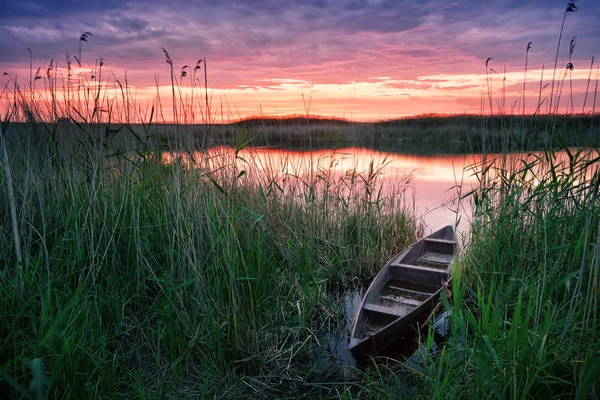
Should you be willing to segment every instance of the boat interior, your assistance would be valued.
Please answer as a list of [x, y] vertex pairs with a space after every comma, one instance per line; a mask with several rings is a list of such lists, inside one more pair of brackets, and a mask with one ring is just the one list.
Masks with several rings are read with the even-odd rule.
[[454, 233], [451, 227], [447, 227], [417, 243], [391, 260], [381, 272], [368, 293], [363, 305], [363, 316], [362, 321], [356, 321], [363, 326], [358, 326], [354, 334], [361, 335], [356, 340], [371, 335], [397, 319], [405, 316], [436, 294], [448, 279], [451, 272], [451, 265], [455, 248]]

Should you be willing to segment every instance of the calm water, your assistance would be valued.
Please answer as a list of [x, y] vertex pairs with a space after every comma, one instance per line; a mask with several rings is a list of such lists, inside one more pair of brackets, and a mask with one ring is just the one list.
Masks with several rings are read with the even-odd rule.
[[[471, 213], [470, 203], [466, 201], [457, 204], [457, 185], [461, 185], [464, 193], [472, 188], [476, 181], [475, 177], [469, 172], [465, 172], [465, 167], [481, 161], [481, 155], [412, 155], [388, 152], [382, 152], [361, 148], [346, 148], [334, 150], [300, 151], [270, 148], [247, 148], [238, 153], [237, 158], [233, 148], [225, 147], [214, 147], [206, 153], [193, 153], [193, 158], [198, 165], [207, 165], [211, 170], [225, 173], [222, 168], [224, 164], [236, 170], [232, 177], [244, 170], [244, 174], [240, 179], [249, 180], [267, 187], [272, 180], [283, 186], [292, 179], [306, 183], [322, 181], [324, 177], [331, 182], [347, 182], [354, 177], [357, 181], [373, 177], [373, 187], [380, 188], [383, 196], [401, 196], [407, 207], [415, 210], [416, 216], [426, 224], [426, 234], [448, 224], [454, 225], [459, 214], [465, 220]], [[167, 162], [176, 157], [190, 158], [186, 156], [165, 153], [163, 157]], [[465, 227], [465, 223], [461, 222], [460, 226]]]
[[[494, 154], [446, 155], [416, 155], [377, 151], [363, 148], [346, 148], [334, 150], [301, 151], [270, 148], [247, 148], [237, 153], [231, 147], [214, 147], [205, 152], [198, 152], [191, 155], [163, 153], [164, 162], [170, 162], [175, 158], [212, 171], [216, 174], [226, 174], [229, 179], [244, 179], [246, 183], [260, 185], [264, 188], [275, 182], [292, 196], [295, 190], [304, 190], [304, 185], [310, 185], [312, 181], [317, 187], [324, 182], [329, 182], [350, 193], [354, 190], [365, 190], [365, 185], [348, 185], [350, 181], [370, 182], [372, 188], [381, 189], [381, 195], [398, 197], [425, 223], [425, 233], [428, 234], [446, 225], [455, 225], [459, 218], [458, 233], [459, 241], [462, 233], [468, 232], [472, 209], [471, 200], [456, 201], [460, 196], [477, 187], [478, 181], [473, 172], [474, 166], [498, 158], [497, 162], [517, 163], [534, 158], [540, 154], [514, 153], [501, 158]], [[348, 349], [353, 319], [360, 305], [364, 289], [347, 293], [337, 300], [345, 319], [326, 335], [327, 356], [332, 356], [339, 362], [354, 365], [354, 361]], [[405, 356], [417, 354], [418, 342], [415, 338], [403, 344], [396, 355]], [[568, 157], [564, 151], [556, 154], [558, 161], [567, 161]]]

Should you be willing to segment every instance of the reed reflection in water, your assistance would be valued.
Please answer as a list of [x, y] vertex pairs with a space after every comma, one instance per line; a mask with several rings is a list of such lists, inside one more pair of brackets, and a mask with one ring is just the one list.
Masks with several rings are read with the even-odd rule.
[[[473, 208], [471, 198], [458, 201], [459, 197], [476, 188], [479, 184], [475, 171], [480, 173], [482, 166], [492, 164], [505, 170], [509, 168], [518, 168], [544, 157], [543, 152], [499, 154], [417, 155], [378, 151], [362, 148], [350, 148], [303, 151], [264, 147], [248, 147], [238, 151], [232, 147], [212, 147], [207, 152], [177, 153], [163, 152], [163, 162], [168, 163], [178, 159], [187, 165], [205, 169], [207, 174], [229, 181], [241, 180], [243, 184], [259, 186], [266, 190], [276, 187], [290, 196], [297, 197], [300, 201], [311, 184], [315, 183], [317, 188], [327, 189], [327, 185], [333, 185], [350, 199], [354, 196], [366, 195], [365, 190], [373, 198], [392, 197], [409, 209], [425, 223], [425, 235], [445, 225], [454, 225], [459, 221], [458, 232], [467, 232]], [[559, 162], [569, 163], [569, 155], [564, 151], [553, 153]], [[489, 168], [488, 177], [495, 174], [494, 168]], [[536, 176], [530, 172], [533, 186]]]
[[426, 225], [426, 233], [448, 224], [454, 225], [459, 214], [463, 216], [463, 220], [470, 215], [471, 207], [469, 202], [457, 203], [457, 185], [461, 185], [463, 192], [472, 189], [477, 180], [465, 167], [481, 161], [481, 155], [412, 155], [358, 148], [329, 149], [312, 151], [302, 151], [260, 147], [256, 148], [246, 148], [238, 152], [233, 147], [214, 147], [205, 152], [181, 153], [163, 153], [163, 161], [168, 163], [178, 159], [188, 165], [206, 169], [207, 173], [226, 180], [241, 180], [246, 184], [268, 188], [276, 185], [289, 195], [301, 197], [300, 192], [314, 181], [321, 188], [327, 185], [340, 185], [348, 197], [364, 195], [366, 190], [374, 198], [392, 196], [405, 203]]
[[[361, 148], [346, 148], [334, 150], [300, 151], [271, 148], [246, 148], [240, 151], [230, 147], [214, 147], [205, 152], [183, 153], [163, 153], [163, 161], [168, 164], [178, 160], [186, 166], [204, 169], [207, 176], [215, 177], [222, 181], [239, 181], [245, 185], [255, 185], [265, 189], [277, 186], [281, 191], [302, 201], [306, 190], [314, 183], [322, 189], [331, 184], [343, 191], [348, 197], [365, 195], [365, 191], [370, 190], [373, 197], [396, 197], [426, 223], [425, 235], [445, 225], [454, 225], [460, 216], [459, 233], [468, 236], [473, 209], [472, 199], [468, 197], [459, 202], [458, 198], [477, 188], [482, 177], [481, 171], [488, 166], [486, 177], [491, 180], [504, 171], [521, 171], [534, 188], [538, 183], [533, 163], [544, 170], [547, 166], [547, 154], [543, 152], [500, 154], [436, 155], [415, 155], [377, 151]], [[327, 335], [326, 340], [330, 353], [343, 363], [353, 365], [354, 361], [348, 349], [348, 339], [351, 331], [353, 318], [359, 307], [364, 290], [347, 292], [340, 300], [345, 320]], [[551, 153], [555, 164], [569, 165], [570, 155], [565, 151]], [[405, 356], [418, 348], [417, 339], [406, 343], [399, 351]], [[597, 157], [597, 153], [590, 151], [583, 155], [589, 159]], [[581, 180], [592, 177], [582, 175]]]

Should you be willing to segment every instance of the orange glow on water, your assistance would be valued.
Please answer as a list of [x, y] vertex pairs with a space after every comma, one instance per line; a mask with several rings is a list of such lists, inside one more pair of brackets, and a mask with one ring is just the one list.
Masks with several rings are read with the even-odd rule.
[[[426, 223], [428, 232], [444, 225], [454, 224], [460, 215], [463, 229], [473, 213], [470, 200], [457, 202], [458, 193], [464, 194], [476, 188], [479, 182], [473, 171], [484, 162], [494, 162], [496, 167], [506, 168], [510, 165], [521, 169], [524, 161], [531, 162], [543, 154], [514, 153], [506, 155], [495, 154], [445, 155], [416, 155], [377, 151], [363, 148], [346, 148], [334, 150], [299, 151], [274, 148], [245, 148], [236, 155], [234, 147], [214, 147], [205, 152], [194, 152], [193, 156], [195, 165], [210, 171], [226, 181], [241, 179], [245, 184], [259, 185], [264, 189], [275, 183], [289, 196], [301, 196], [307, 187], [313, 186], [322, 190], [326, 183], [349, 196], [364, 193], [367, 184], [375, 194], [381, 189], [379, 195], [397, 198], [402, 203], [416, 211], [416, 215]], [[163, 161], [169, 163], [178, 158], [188, 165], [192, 163], [187, 154], [163, 153]], [[555, 153], [555, 164], [568, 165], [569, 157], [565, 151]], [[538, 184], [534, 175], [529, 173], [532, 185]], [[496, 172], [493, 167], [488, 175], [493, 179]]]
[[[235, 149], [228, 147], [214, 147], [205, 152], [193, 152], [194, 164], [218, 174], [229, 174], [220, 178], [233, 180], [244, 170], [244, 175], [238, 178], [249, 184], [259, 185], [265, 189], [274, 181], [289, 195], [294, 196], [313, 183], [320, 188], [326, 182], [332, 185], [339, 185], [348, 196], [354, 191], [363, 191], [367, 182], [375, 193], [381, 189], [380, 196], [393, 196], [406, 203], [410, 207], [414, 206], [417, 213], [431, 229], [444, 224], [454, 224], [457, 216], [446, 207], [456, 202], [455, 184], [460, 184], [470, 188], [477, 180], [472, 176], [463, 174], [464, 167], [477, 160], [479, 156], [450, 155], [440, 155], [426, 156], [381, 152], [362, 148], [346, 148], [333, 150], [300, 151], [269, 148], [247, 148], [240, 151], [236, 159]], [[163, 159], [167, 164], [178, 158], [188, 165], [192, 162], [187, 155], [181, 154], [163, 153]]]

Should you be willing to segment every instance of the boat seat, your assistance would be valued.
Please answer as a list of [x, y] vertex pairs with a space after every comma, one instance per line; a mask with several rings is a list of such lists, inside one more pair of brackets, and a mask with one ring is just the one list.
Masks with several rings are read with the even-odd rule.
[[391, 274], [392, 273], [393, 278], [405, 281], [426, 286], [432, 287], [432, 293], [441, 287], [443, 281], [447, 281], [449, 274], [447, 270], [443, 269], [420, 266], [408, 264], [399, 263], [392, 266]]
[[433, 266], [435, 268], [442, 268], [446, 269], [451, 263], [453, 259], [453, 254], [448, 254], [433, 252], [426, 252], [420, 257], [416, 260], [414, 262], [418, 265], [422, 263]]
[[403, 298], [399, 300], [396, 296], [388, 295], [383, 295], [382, 297], [381, 295], [381, 300], [385, 300], [391, 302], [404, 305], [415, 306], [415, 307], [423, 303], [421, 301], [409, 298]]
[[363, 304], [363, 309], [369, 311], [381, 314], [384, 314], [396, 317], [402, 317], [407, 314], [409, 310], [405, 308], [395, 307], [388, 307], [376, 304], [368, 303]]
[[452, 255], [454, 253], [455, 245], [456, 244], [454, 241], [445, 239], [426, 238], [424, 239], [427, 249], [433, 252]]
[[438, 288], [431, 288], [431, 290], [425, 291], [414, 290], [403, 287], [397, 286], [393, 284], [390, 284], [389, 287], [390, 289], [402, 292], [423, 296], [429, 296], [434, 293], [437, 289]]

